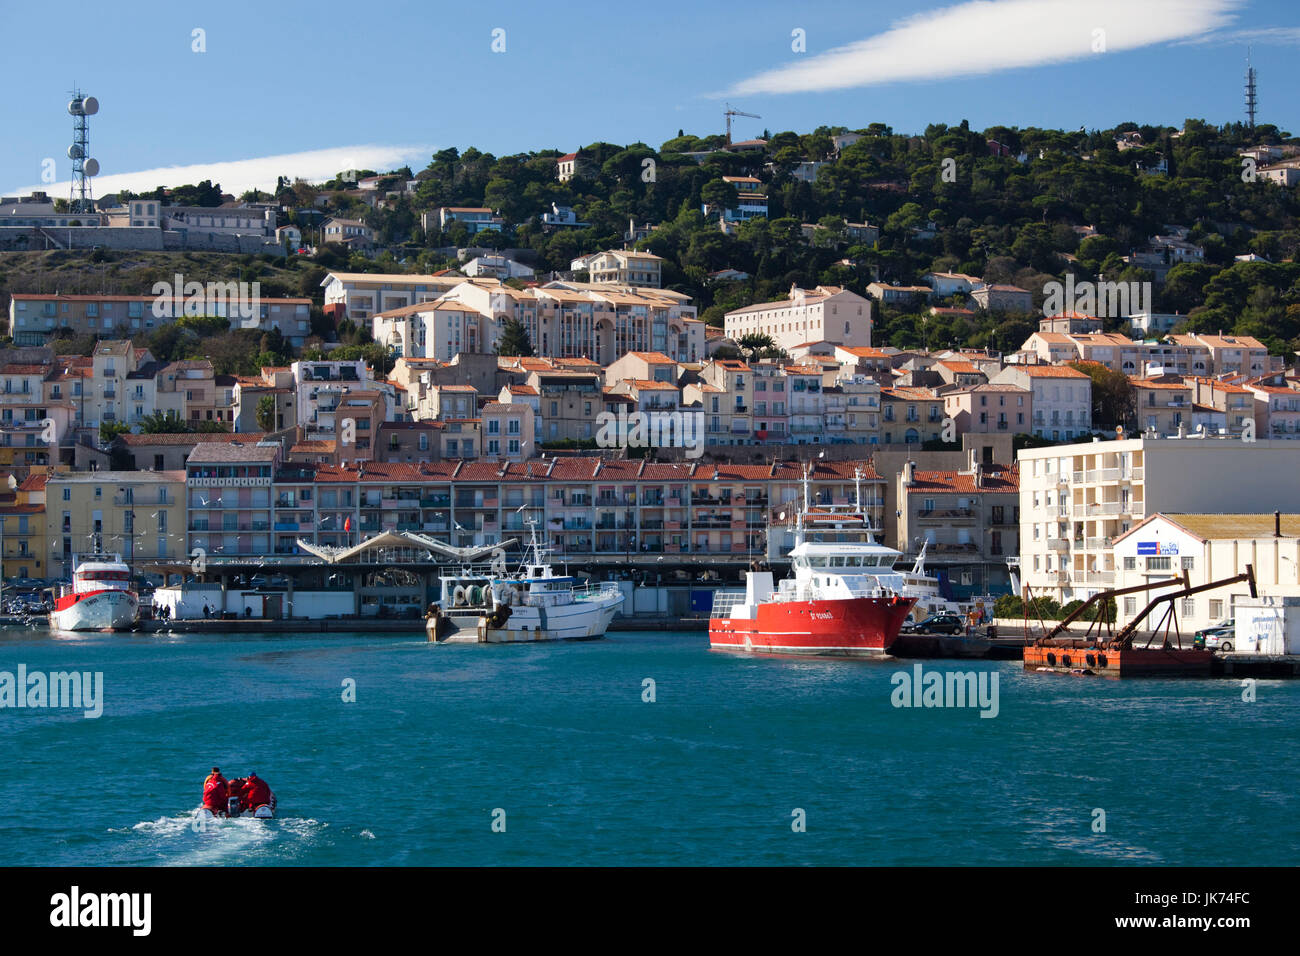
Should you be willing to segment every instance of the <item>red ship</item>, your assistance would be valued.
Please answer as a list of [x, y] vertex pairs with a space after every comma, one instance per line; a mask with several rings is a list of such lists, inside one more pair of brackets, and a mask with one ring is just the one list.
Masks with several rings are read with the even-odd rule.
[[[710, 621], [710, 649], [776, 654], [846, 657], [873, 657], [887, 654], [916, 600], [889, 586], [899, 577], [892, 567], [900, 552], [874, 543], [870, 517], [860, 508], [838, 511], [836, 507], [809, 509], [806, 475], [804, 502], [795, 522], [795, 545], [790, 552], [793, 574], [775, 587], [771, 571], [747, 571], [745, 592], [717, 592]], [[805, 533], [821, 540], [805, 541]]]

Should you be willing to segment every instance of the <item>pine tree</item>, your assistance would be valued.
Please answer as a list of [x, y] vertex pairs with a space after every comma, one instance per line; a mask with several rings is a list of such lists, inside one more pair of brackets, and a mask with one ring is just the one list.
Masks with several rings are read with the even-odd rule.
[[508, 318], [503, 323], [501, 336], [497, 345], [496, 354], [500, 356], [509, 356], [528, 357], [534, 354], [532, 344], [523, 323], [516, 319]]

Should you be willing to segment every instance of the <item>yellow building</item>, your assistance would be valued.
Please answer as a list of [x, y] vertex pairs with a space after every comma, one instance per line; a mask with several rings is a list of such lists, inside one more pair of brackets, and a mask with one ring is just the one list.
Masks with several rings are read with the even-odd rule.
[[13, 488], [13, 501], [0, 505], [0, 548], [3, 554], [2, 571], [5, 580], [24, 579], [41, 579], [47, 577], [47, 557], [44, 545], [45, 531], [45, 489], [46, 477], [42, 475], [31, 475]]
[[140, 574], [141, 566], [186, 555], [185, 505], [184, 501], [185, 473], [181, 471], [92, 471], [49, 474], [45, 489], [44, 535], [50, 577], [69, 578], [73, 569], [75, 555], [100, 551], [117, 553]]

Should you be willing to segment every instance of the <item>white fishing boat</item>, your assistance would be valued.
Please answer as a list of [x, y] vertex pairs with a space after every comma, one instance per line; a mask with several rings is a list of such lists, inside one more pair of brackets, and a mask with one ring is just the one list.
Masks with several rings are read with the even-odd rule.
[[74, 555], [74, 569], [71, 586], [63, 586], [54, 599], [54, 608], [49, 617], [51, 629], [63, 631], [109, 631], [130, 630], [135, 626], [138, 614], [138, 595], [131, 587], [130, 570], [119, 554]]
[[519, 571], [507, 575], [503, 557], [487, 568], [464, 567], [458, 572], [440, 576], [440, 596], [428, 615], [426, 629], [429, 640], [440, 643], [505, 643], [562, 640], [585, 640], [602, 638], [625, 597], [616, 582], [581, 587], [572, 575], [556, 574], [545, 549], [538, 540], [535, 525], [530, 522], [531, 544]]

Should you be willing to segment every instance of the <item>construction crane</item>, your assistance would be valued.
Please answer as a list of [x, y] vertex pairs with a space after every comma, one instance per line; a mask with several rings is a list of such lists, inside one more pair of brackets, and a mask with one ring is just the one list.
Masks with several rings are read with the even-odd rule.
[[761, 119], [763, 117], [738, 110], [727, 103], [724, 113], [726, 124], [726, 144], [731, 146], [732, 140], [732, 118], [735, 116], [741, 116], [751, 118]]

